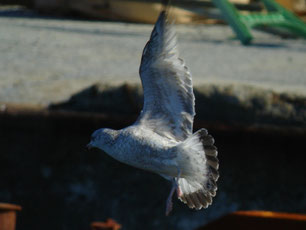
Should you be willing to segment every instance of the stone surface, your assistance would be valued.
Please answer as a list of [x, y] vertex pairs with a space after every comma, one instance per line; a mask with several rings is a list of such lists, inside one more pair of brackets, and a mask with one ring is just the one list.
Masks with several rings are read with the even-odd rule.
[[[67, 100], [70, 96], [85, 88], [98, 82], [105, 83], [120, 84], [124, 82], [133, 83], [140, 83], [138, 71], [142, 50], [148, 39], [153, 26], [140, 24], [94, 21], [84, 21], [42, 17], [30, 11], [25, 11], [18, 8], [12, 10], [5, 8], [0, 11], [0, 102], [35, 104], [47, 105], [51, 103]], [[306, 41], [302, 39], [282, 39], [277, 36], [256, 31], [252, 31], [255, 38], [254, 43], [249, 46], [242, 46], [238, 40], [232, 39], [234, 35], [228, 26], [189, 25], [177, 27], [180, 51], [191, 71], [196, 86], [206, 82], [254, 85], [279, 91], [292, 91], [297, 93], [306, 94], [306, 70], [305, 66], [306, 54]]]

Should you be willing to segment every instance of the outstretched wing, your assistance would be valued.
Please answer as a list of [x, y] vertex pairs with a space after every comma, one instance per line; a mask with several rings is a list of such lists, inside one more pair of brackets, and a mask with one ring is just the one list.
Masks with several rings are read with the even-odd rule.
[[183, 60], [179, 58], [177, 43], [176, 34], [172, 26], [168, 24], [165, 11], [160, 14], [153, 30], [150, 38], [143, 51], [142, 59], [140, 69], [140, 75], [143, 87], [144, 95], [144, 103], [143, 110], [137, 122], [150, 128], [162, 136], [179, 141], [185, 140], [192, 133], [194, 113], [194, 98], [191, 75]]

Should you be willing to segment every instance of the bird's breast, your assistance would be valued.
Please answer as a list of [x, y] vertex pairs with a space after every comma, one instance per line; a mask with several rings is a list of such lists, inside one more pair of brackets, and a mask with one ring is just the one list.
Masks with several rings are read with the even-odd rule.
[[117, 160], [132, 166], [142, 169], [154, 172], [160, 174], [160, 173], [167, 174], [172, 174], [172, 171], [177, 171], [174, 158], [175, 158], [176, 154], [171, 146], [166, 146], [164, 140], [159, 140], [159, 138], [155, 138], [151, 135], [147, 136], [145, 134], [139, 135], [132, 134], [123, 136], [120, 141], [121, 144], [116, 146], [120, 146], [118, 150], [118, 156]]

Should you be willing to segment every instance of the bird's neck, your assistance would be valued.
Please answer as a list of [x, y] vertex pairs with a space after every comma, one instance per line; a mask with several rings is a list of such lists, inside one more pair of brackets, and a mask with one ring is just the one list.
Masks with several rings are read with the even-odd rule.
[[103, 134], [103, 141], [99, 147], [101, 149], [109, 155], [114, 158], [116, 159], [119, 157], [116, 155], [120, 154], [117, 149], [119, 144], [118, 141], [119, 133], [117, 130], [113, 130], [109, 129], [108, 131]]

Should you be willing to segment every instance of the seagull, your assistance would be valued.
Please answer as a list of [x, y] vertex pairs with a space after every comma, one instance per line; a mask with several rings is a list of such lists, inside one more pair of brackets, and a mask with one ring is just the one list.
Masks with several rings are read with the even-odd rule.
[[218, 167], [217, 150], [214, 144], [214, 139], [204, 127], [193, 134], [193, 122], [195, 114], [195, 100], [191, 74], [183, 61], [179, 56], [176, 34], [172, 25], [168, 19], [166, 11], [161, 11], [150, 37], [143, 51], [139, 73], [143, 87], [144, 101], [143, 110], [134, 124], [120, 130], [105, 128], [98, 129], [92, 135], [88, 148], [98, 148], [120, 162], [155, 173], [172, 182], [172, 187], [166, 202], [166, 216], [170, 213], [173, 205], [172, 200], [173, 195], [176, 191], [178, 199], [187, 204], [189, 208], [193, 208], [197, 210], [208, 207], [212, 203], [212, 199], [216, 194], [217, 187], [216, 183], [219, 177]]

